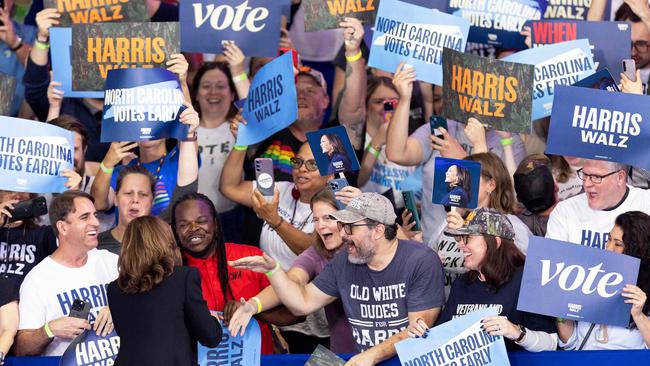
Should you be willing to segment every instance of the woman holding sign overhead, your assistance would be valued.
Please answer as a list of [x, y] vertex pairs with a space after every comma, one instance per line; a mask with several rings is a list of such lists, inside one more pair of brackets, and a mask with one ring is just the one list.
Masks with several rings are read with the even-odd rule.
[[650, 345], [650, 320], [648, 316], [650, 312], [650, 305], [647, 301], [647, 294], [650, 290], [650, 215], [637, 211], [632, 211], [620, 215], [616, 218], [614, 226], [610, 232], [606, 249], [613, 252], [628, 255], [640, 259], [640, 264], [637, 285], [627, 284], [623, 289], [620, 300], [632, 305], [631, 310], [630, 324], [627, 328], [602, 324], [598, 324], [561, 319], [557, 318], [557, 325], [560, 347], [569, 350], [603, 350], [626, 349], [647, 349]]

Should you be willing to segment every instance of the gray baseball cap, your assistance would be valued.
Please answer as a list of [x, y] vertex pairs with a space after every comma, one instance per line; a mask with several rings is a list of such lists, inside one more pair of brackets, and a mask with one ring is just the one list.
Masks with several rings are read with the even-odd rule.
[[376, 193], [364, 193], [359, 196], [351, 200], [345, 209], [338, 211], [330, 215], [338, 221], [345, 223], [352, 223], [367, 219], [373, 220], [386, 225], [394, 225], [396, 220], [396, 216], [393, 205], [388, 198]]

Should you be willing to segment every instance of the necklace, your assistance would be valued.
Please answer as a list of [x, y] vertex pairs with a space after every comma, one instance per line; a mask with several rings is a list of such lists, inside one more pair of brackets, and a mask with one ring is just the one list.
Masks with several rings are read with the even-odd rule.
[[[160, 172], [167, 156], [167, 151], [159, 160], [159, 162], [154, 174], [156, 178], [156, 182], [160, 180]], [[169, 159], [173, 158], [177, 150], [175, 148], [170, 152]], [[142, 165], [139, 159], [138, 158], [137, 164], [138, 166]]]

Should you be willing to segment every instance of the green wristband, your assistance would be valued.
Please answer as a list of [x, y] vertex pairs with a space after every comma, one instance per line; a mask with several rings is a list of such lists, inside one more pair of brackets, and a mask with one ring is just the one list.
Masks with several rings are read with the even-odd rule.
[[504, 146], [508, 146], [513, 144], [513, 138], [511, 137], [507, 138], [504, 138], [500, 140], [501, 145]]
[[53, 338], [55, 337], [53, 333], [49, 327], [49, 322], [47, 322], [46, 324], [45, 322], [44, 328], [45, 332], [48, 337], [49, 338]]
[[268, 277], [272, 276], [274, 274], [280, 269], [280, 265], [279, 262], [276, 261], [276, 265], [271, 271], [265, 272], [265, 275]]
[[244, 151], [248, 149], [248, 146], [244, 145], [235, 145], [234, 148], [235, 150], [240, 151]]

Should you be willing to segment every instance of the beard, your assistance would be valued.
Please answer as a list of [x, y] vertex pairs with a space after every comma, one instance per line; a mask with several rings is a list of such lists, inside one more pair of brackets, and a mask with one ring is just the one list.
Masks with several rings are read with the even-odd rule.
[[347, 239], [343, 239], [343, 245], [352, 245], [355, 249], [355, 253], [348, 253], [347, 259], [350, 263], [355, 264], [367, 264], [372, 258], [375, 254], [375, 250], [369, 245], [358, 245], [351, 240]]

